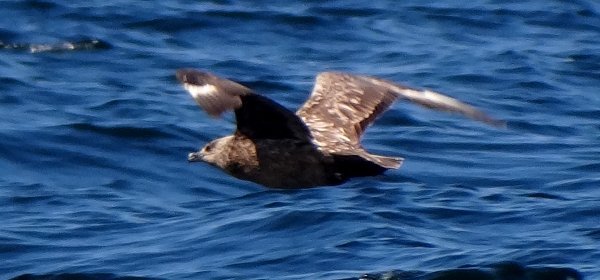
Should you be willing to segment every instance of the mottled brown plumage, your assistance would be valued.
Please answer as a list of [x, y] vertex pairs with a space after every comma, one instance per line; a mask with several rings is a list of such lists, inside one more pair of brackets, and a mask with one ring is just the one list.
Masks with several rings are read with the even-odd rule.
[[295, 114], [272, 100], [254, 93], [250, 89], [232, 81], [220, 78], [212, 74], [191, 69], [180, 69], [176, 76], [196, 101], [209, 115], [217, 116], [227, 110], [234, 110], [238, 127], [233, 135], [214, 140], [198, 152], [189, 154], [189, 161], [203, 161], [216, 166], [238, 178], [255, 182], [269, 187], [284, 188], [297, 188], [339, 184], [353, 177], [378, 175], [388, 169], [400, 167], [403, 158], [374, 155], [367, 152], [360, 144], [361, 136], [370, 124], [397, 99], [404, 99], [429, 108], [458, 113], [494, 125], [503, 125], [474, 108], [455, 99], [427, 90], [416, 90], [377, 78], [334, 72], [326, 72], [318, 75], [310, 98]]

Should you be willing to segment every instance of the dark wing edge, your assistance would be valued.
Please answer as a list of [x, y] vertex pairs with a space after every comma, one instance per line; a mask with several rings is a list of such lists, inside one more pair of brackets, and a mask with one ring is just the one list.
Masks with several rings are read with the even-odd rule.
[[235, 112], [237, 127], [236, 134], [241, 134], [251, 139], [295, 139], [310, 142], [312, 138], [309, 130], [302, 120], [291, 111], [270, 99], [254, 93], [249, 88], [230, 80], [222, 78], [210, 73], [193, 69], [181, 69], [176, 71], [176, 78], [205, 112], [214, 117], [220, 116], [223, 112], [231, 110]]

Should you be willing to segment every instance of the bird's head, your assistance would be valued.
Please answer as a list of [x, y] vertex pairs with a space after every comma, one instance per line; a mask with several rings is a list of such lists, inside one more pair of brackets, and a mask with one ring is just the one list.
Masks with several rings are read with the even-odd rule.
[[188, 162], [195, 162], [202, 161], [221, 168], [224, 168], [228, 160], [229, 144], [233, 136], [226, 136], [212, 141], [205, 145], [203, 148], [196, 152], [190, 153], [188, 156]]

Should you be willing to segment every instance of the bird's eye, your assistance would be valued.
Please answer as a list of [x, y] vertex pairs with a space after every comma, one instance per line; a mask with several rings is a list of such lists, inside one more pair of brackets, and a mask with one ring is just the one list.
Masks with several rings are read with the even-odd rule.
[[206, 146], [205, 145], [204, 151], [207, 152], [211, 152], [212, 148], [213, 150], [213, 146], [214, 145], [210, 144]]

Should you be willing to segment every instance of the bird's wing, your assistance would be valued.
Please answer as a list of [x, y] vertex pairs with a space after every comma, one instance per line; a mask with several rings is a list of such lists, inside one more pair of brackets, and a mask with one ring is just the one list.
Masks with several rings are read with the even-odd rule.
[[181, 69], [176, 72], [176, 76], [200, 107], [210, 115], [216, 117], [229, 110], [234, 110], [238, 127], [236, 133], [240, 133], [251, 139], [295, 139], [307, 141], [311, 141], [311, 133], [299, 117], [281, 105], [263, 96], [254, 93], [246, 87], [230, 80], [218, 77], [210, 73], [191, 69]]
[[335, 72], [324, 72], [317, 76], [315, 85], [310, 97], [302, 107], [296, 113], [308, 126], [317, 145], [326, 151], [333, 153], [343, 152], [355, 149], [362, 149], [360, 145], [360, 139], [365, 130], [374, 120], [378, 115], [384, 111], [398, 98], [405, 99], [428, 108], [462, 114], [468, 117], [494, 125], [501, 126], [503, 122], [495, 120], [471, 106], [450, 97], [428, 90], [419, 90], [410, 88], [381, 79], [371, 77]]

